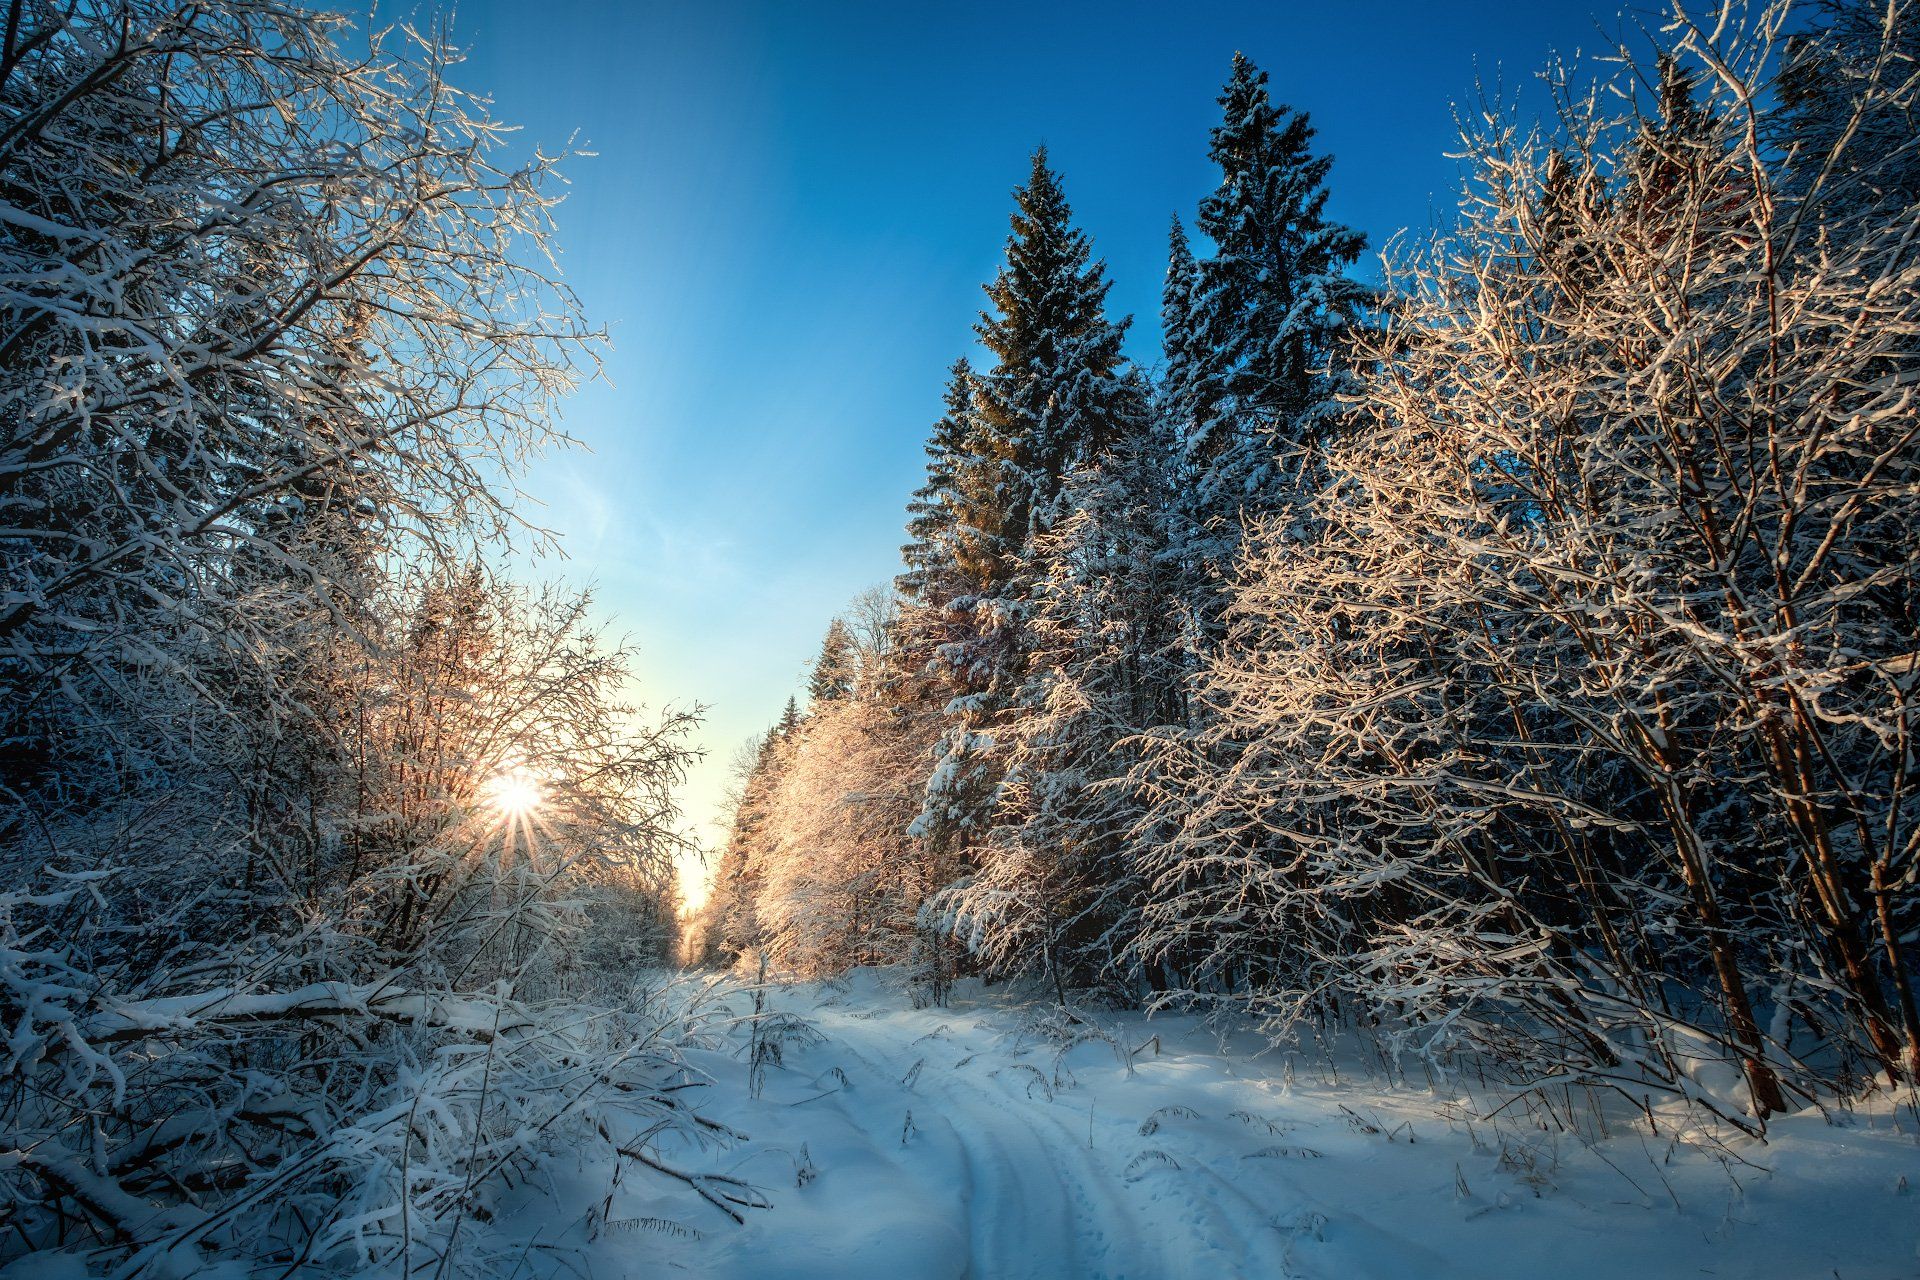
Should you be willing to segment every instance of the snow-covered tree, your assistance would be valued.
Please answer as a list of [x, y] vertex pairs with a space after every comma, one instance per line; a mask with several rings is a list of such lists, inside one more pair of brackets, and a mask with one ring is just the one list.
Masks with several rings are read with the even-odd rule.
[[830, 624], [809, 675], [808, 694], [811, 709], [817, 712], [828, 702], [848, 696], [852, 692], [858, 673], [852, 639], [845, 622], [837, 616]]
[[[0, 369], [0, 479], [8, 512], [0, 546], [4, 704], [37, 720], [10, 730], [33, 804], [61, 804], [79, 773], [101, 779], [166, 755], [172, 740], [136, 710], [149, 672], [193, 679], [180, 662], [254, 662], [277, 618], [267, 567], [295, 592], [319, 593], [333, 568], [302, 533], [304, 511], [330, 504], [376, 526], [382, 544], [417, 556], [512, 520], [488, 477], [493, 465], [541, 442], [541, 410], [584, 354], [569, 298], [505, 245], [545, 235], [547, 158], [524, 168], [499, 160], [499, 128], [428, 69], [440, 55], [395, 31], [362, 59], [338, 48], [339, 20], [280, 4], [188, 5], [102, 0], [73, 7], [19, 5], [4, 69], [6, 223], [0, 233], [0, 306], [9, 317]], [[76, 717], [49, 742], [56, 705]], [[245, 582], [229, 573], [238, 556], [253, 566]], [[99, 745], [83, 769], [62, 763]]]
[[908, 503], [908, 543], [901, 548], [905, 569], [896, 581], [897, 590], [904, 602], [935, 611], [965, 590], [958, 578], [958, 523], [967, 469], [977, 464], [980, 437], [974, 412], [974, 379], [970, 362], [963, 357], [952, 365], [944, 397], [944, 412], [934, 425], [925, 446], [927, 459], [924, 482]]
[[[57, 1247], [70, 1264], [145, 1276], [248, 1262], [278, 1270], [489, 1272], [525, 1248], [488, 1223], [488, 1204], [562, 1140], [598, 1141], [627, 1122], [681, 1128], [668, 1055], [616, 980], [580, 970], [587, 953], [655, 959], [668, 938], [685, 717], [642, 723], [625, 708], [632, 652], [597, 637], [582, 599], [510, 590], [466, 571], [516, 526], [508, 481], [519, 459], [551, 438], [544, 412], [594, 355], [567, 291], [542, 276], [556, 159], [506, 160], [503, 128], [445, 78], [457, 55], [433, 35], [400, 29], [356, 35], [341, 16], [275, 0], [90, 0], [59, 6], [11, 5], [0, 42], [0, 844], [0, 1002], [11, 1046], [1, 1061], [1, 1258]], [[575, 999], [590, 987], [611, 1004], [546, 1020], [534, 1001]]]
[[745, 771], [730, 841], [717, 884], [724, 914], [735, 919], [733, 951], [764, 957], [776, 971], [814, 975], [836, 973], [852, 965], [889, 963], [909, 965], [917, 997], [938, 1001], [953, 973], [948, 945], [920, 921], [920, 905], [955, 874], [933, 848], [910, 830], [924, 798], [926, 766], [943, 725], [938, 706], [910, 698], [903, 701], [892, 651], [900, 626], [890, 594], [868, 592], [831, 626], [838, 667], [846, 676], [843, 692], [814, 702], [811, 713], [777, 724]]
[[1816, 19], [1787, 43], [1778, 85], [1785, 108], [1772, 120], [1774, 141], [1785, 152], [1784, 185], [1795, 192], [1814, 184], [1848, 188], [1841, 197], [1853, 203], [1882, 205], [1894, 214], [1920, 200], [1920, 148], [1911, 104], [1916, 76], [1920, 78], [1920, 6], [1907, 0], [1819, 0], [1810, 7]]
[[1364, 236], [1325, 217], [1330, 156], [1312, 154], [1313, 130], [1305, 114], [1272, 102], [1265, 73], [1238, 53], [1219, 101], [1224, 119], [1211, 133], [1209, 155], [1220, 171], [1219, 185], [1201, 202], [1195, 224], [1212, 249], [1194, 262], [1178, 229], [1173, 240], [1165, 305], [1167, 386], [1188, 469], [1192, 605], [1209, 641], [1218, 640], [1219, 619], [1244, 527], [1309, 495], [1316, 481], [1310, 452], [1327, 438], [1341, 396], [1352, 388], [1342, 350], [1366, 303], [1366, 290], [1346, 274], [1364, 247]]
[[[1392, 324], [1363, 352], [1375, 363], [1305, 525], [1276, 518], [1259, 529], [1229, 615], [1232, 631], [1200, 683], [1211, 724], [1200, 742], [1166, 739], [1144, 768], [1184, 817], [1151, 855], [1147, 954], [1186, 965], [1195, 993], [1281, 1022], [1357, 1012], [1435, 1053], [1464, 1048], [1523, 1074], [1560, 1073], [1695, 1096], [1705, 1057], [1739, 1064], [1755, 1118], [1841, 1079], [1851, 1052], [1897, 1076], [1914, 1064], [1911, 851], [1902, 838], [1916, 811], [1906, 766], [1914, 628], [1909, 472], [1919, 463], [1906, 387], [1920, 288], [1906, 245], [1920, 209], [1859, 197], [1875, 180], [1839, 165], [1795, 194], [1768, 139], [1776, 10], [1710, 31], [1678, 19], [1662, 56], [1564, 104], [1554, 133], [1541, 137], [1499, 117], [1464, 140], [1473, 178], [1456, 232], [1397, 266]], [[1859, 103], [1868, 115], [1910, 109], [1911, 96]]]
[[757, 915], [765, 930], [770, 959], [783, 970], [818, 976], [859, 964], [905, 964], [914, 960], [920, 945], [917, 906], [932, 889], [922, 863], [923, 851], [908, 830], [921, 805], [924, 765], [938, 726], [934, 717], [891, 706], [868, 695], [837, 700], [809, 717], [798, 733], [769, 803], [763, 874], [756, 888]]
[[1129, 773], [1137, 735], [1178, 718], [1184, 668], [1181, 628], [1169, 606], [1177, 579], [1169, 554], [1175, 453], [1140, 388], [1128, 431], [1067, 476], [1062, 495], [1063, 521], [1037, 545], [1048, 572], [1035, 593], [1029, 682], [1001, 730], [1008, 745], [1008, 768], [993, 832], [972, 874], [939, 898], [934, 907], [982, 964], [999, 973], [1044, 973], [1063, 1002], [1068, 988], [1103, 987], [1109, 996], [1130, 1000], [1139, 994], [1133, 944], [1145, 888], [1137, 869], [1143, 801]]
[[965, 588], [946, 605], [951, 630], [936, 655], [952, 692], [945, 710], [949, 722], [914, 832], [935, 843], [962, 849], [985, 838], [1004, 764], [996, 762], [996, 725], [1027, 677], [1027, 625], [1035, 585], [1045, 573], [1037, 543], [1064, 515], [1059, 499], [1066, 475], [1110, 443], [1122, 426], [1131, 394], [1120, 349], [1126, 325], [1107, 320], [1104, 307], [1109, 285], [1085, 233], [1076, 228], [1062, 188], [1043, 148], [1035, 151], [1028, 183], [1017, 190], [1004, 266], [985, 290], [992, 305], [975, 330], [995, 363], [971, 376], [972, 459], [956, 473], [956, 561]]
[[714, 872], [713, 901], [709, 909], [717, 942], [709, 962], [727, 964], [756, 957], [768, 942], [768, 932], [760, 916], [761, 890], [770, 856], [769, 826], [775, 795], [791, 757], [795, 736], [803, 722], [796, 700], [789, 698], [779, 719], [767, 731], [744, 746], [736, 762], [727, 839]]

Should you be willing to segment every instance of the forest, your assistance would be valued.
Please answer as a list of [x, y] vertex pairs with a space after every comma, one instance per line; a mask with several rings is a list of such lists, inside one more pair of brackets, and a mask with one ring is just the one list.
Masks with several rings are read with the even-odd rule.
[[[1638, 1125], [1673, 1216], [1803, 1146], [1891, 1196], [1920, 1180], [1920, 433], [1920, 5], [1897, 0], [1661, 10], [1632, 48], [1548, 70], [1544, 120], [1485, 96], [1461, 118], [1459, 203], [1432, 232], [1377, 246], [1327, 212], [1337, 174], [1310, 121], [1250, 58], [1223, 49], [1210, 188], [1170, 228], [1157, 360], [1130, 359], [1106, 268], [1046, 147], [1033, 150], [969, 351], [953, 362], [905, 517], [902, 573], [829, 621], [806, 686], [741, 753], [708, 901], [686, 910], [674, 872], [694, 841], [679, 802], [698, 714], [638, 680], [640, 657], [584, 593], [523, 571], [550, 538], [521, 500], [529, 460], [571, 446], [558, 411], [609, 348], [556, 265], [569, 153], [530, 150], [459, 75], [460, 52], [437, 25], [371, 24], [291, 0], [9, 0], [0, 45], [0, 1276], [373, 1275], [1486, 1275], [1449, 1235], [1447, 1269], [1357, 1249], [1329, 1205], [1255, 1225], [1215, 1187], [1185, 1272], [1071, 1204], [1047, 1222], [978, 1172], [927, 1175], [932, 1199], [974, 1188], [950, 1255], [814, 1270], [774, 1265], [813, 1212], [844, 1234], [891, 1202], [858, 1183], [847, 1137], [798, 1107], [859, 1088], [876, 1161], [1026, 1142], [978, 1103], [931, 1102], [933, 1050], [881, 1043], [881, 1028], [935, 1044], [997, 1026], [995, 1079], [1020, 1106], [1074, 1106], [1053, 1146], [1096, 1148], [1201, 1121], [1199, 1092], [1103, 1127], [1136, 1077], [1240, 1046], [1235, 1076], [1333, 1072], [1318, 1088], [1367, 1154], [1317, 1139], [1254, 1150], [1262, 1169], [1375, 1158], [1446, 1128], [1448, 1231], [1501, 1230], [1555, 1183], [1539, 1143], [1566, 1141], [1568, 1186]], [[1862, 1202], [1838, 1173], [1849, 1217], [1781, 1192], [1751, 1215], [1809, 1235], [1775, 1274], [1909, 1275], [1919, 1240], [1901, 1200]], [[1125, 1161], [1115, 1195], [1175, 1196], [1215, 1158], [1161, 1144]], [[1872, 1146], [1829, 1157], [1819, 1126]]]

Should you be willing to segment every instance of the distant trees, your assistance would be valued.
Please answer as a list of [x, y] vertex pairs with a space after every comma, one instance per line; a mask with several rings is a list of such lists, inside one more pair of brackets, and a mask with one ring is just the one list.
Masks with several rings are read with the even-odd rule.
[[759, 899], [769, 854], [768, 822], [773, 798], [791, 751], [791, 740], [801, 721], [797, 703], [790, 698], [779, 721], [764, 734], [746, 743], [734, 761], [728, 834], [714, 871], [711, 900], [706, 912], [703, 958], [710, 963], [728, 964], [765, 949], [766, 931], [760, 918]]
[[907, 832], [921, 802], [920, 768], [933, 744], [935, 725], [869, 695], [857, 695], [820, 706], [799, 729], [771, 800], [776, 819], [770, 828], [759, 912], [770, 952], [786, 967], [809, 974], [834, 973], [849, 963], [910, 963], [918, 951], [916, 907], [939, 882], [922, 864], [923, 855]]
[[816, 706], [851, 695], [857, 675], [853, 642], [846, 625], [841, 619], [835, 618], [830, 624], [810, 675], [808, 690], [811, 703]]
[[[349, 887], [363, 898], [373, 935], [390, 954], [417, 957], [433, 952], [436, 964], [477, 976], [525, 976], [534, 968], [570, 963], [565, 937], [587, 923], [654, 934], [634, 958], [656, 964], [674, 951], [673, 853], [683, 844], [672, 794], [687, 764], [685, 714], [642, 726], [622, 700], [635, 652], [595, 634], [588, 597], [490, 584], [478, 570], [467, 569], [428, 587], [408, 615], [378, 684], [347, 709], [358, 729], [350, 739], [354, 804], [340, 820], [339, 850]], [[638, 893], [633, 920], [611, 905]], [[583, 917], [585, 901], [608, 907]]]
[[918, 906], [953, 877], [932, 846], [908, 832], [923, 804], [926, 763], [942, 729], [938, 717], [925, 709], [899, 705], [894, 697], [892, 646], [898, 621], [889, 595], [875, 594], [857, 601], [846, 617], [833, 620], [809, 684], [819, 691], [803, 715], [795, 704], [742, 761], [729, 837], [716, 870], [713, 902], [708, 907], [711, 962], [764, 956], [784, 970], [818, 975], [860, 963], [912, 965], [917, 987], [938, 996], [952, 972], [946, 949], [918, 920]]
[[[885, 708], [944, 728], [931, 757], [895, 756], [929, 797], [903, 843], [882, 824], [874, 850], [941, 871], [917, 916], [990, 976], [1035, 975], [1054, 993], [1236, 1010], [1282, 1035], [1304, 1024], [1357, 1025], [1441, 1062], [1466, 1052], [1494, 1071], [1672, 1091], [1749, 1123], [1821, 1093], [1919, 1073], [1911, 685], [1920, 632], [1913, 576], [1915, 262], [1914, 8], [1839, 0], [1784, 43], [1782, 9], [1759, 9], [1707, 31], [1679, 15], [1650, 55], [1559, 105], [1540, 131], [1492, 113], [1464, 139], [1469, 180], [1454, 227], [1396, 257], [1377, 297], [1348, 277], [1362, 240], [1325, 216], [1327, 167], [1304, 116], [1271, 102], [1263, 73], [1237, 57], [1210, 145], [1221, 183], [1199, 206], [1197, 249], [1175, 220], [1163, 304], [1165, 359], [1153, 384], [1125, 366], [1090, 253], [1038, 157], [981, 336], [991, 363], [956, 365], [912, 518]], [[825, 944], [806, 953], [814, 970], [878, 954]], [[1737, 1092], [1711, 1086], [1716, 1061], [1739, 1069]], [[808, 860], [806, 841], [771, 856]]]

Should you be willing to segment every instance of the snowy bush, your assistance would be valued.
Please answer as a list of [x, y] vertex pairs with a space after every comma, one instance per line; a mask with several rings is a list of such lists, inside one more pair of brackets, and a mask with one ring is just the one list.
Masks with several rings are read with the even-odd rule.
[[188, 1273], [225, 1257], [262, 1270], [304, 1268], [405, 1275], [428, 1263], [451, 1274], [485, 1274], [525, 1265], [526, 1233], [497, 1220], [498, 1209], [558, 1155], [652, 1143], [667, 1129], [705, 1137], [676, 1095], [679, 1065], [665, 1009], [524, 1004], [496, 989], [462, 994], [408, 988], [398, 976], [360, 984], [299, 978], [324, 967], [296, 954], [228, 954], [222, 973], [205, 966], [143, 978], [98, 973], [96, 959], [62, 938], [98, 933], [87, 881], [35, 896], [14, 892], [0, 899], [0, 1008], [10, 1033], [0, 1092], [11, 1152], [0, 1171], [13, 1236], [3, 1252], [60, 1247], [128, 1275]]

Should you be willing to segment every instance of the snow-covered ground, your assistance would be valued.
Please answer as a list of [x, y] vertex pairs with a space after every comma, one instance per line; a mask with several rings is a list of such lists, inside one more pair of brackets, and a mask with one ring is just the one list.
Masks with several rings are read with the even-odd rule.
[[746, 1094], [747, 1063], [719, 1052], [694, 1056], [711, 1077], [702, 1109], [750, 1138], [725, 1152], [683, 1152], [685, 1165], [712, 1165], [763, 1188], [774, 1207], [749, 1212], [742, 1226], [627, 1173], [609, 1201], [603, 1173], [581, 1169], [579, 1187], [611, 1225], [589, 1249], [594, 1274], [773, 1278], [1098, 1277], [1106, 1278], [1363, 1277], [1762, 1277], [1863, 1279], [1920, 1276], [1920, 1148], [1912, 1109], [1861, 1111], [1832, 1124], [1816, 1113], [1777, 1119], [1766, 1145], [1743, 1139], [1721, 1149], [1675, 1141], [1668, 1119], [1611, 1122], [1608, 1138], [1592, 1141], [1530, 1125], [1512, 1109], [1499, 1125], [1467, 1121], [1458, 1100], [1426, 1086], [1387, 1084], [1381, 1074], [1228, 1040], [1189, 1018], [1100, 1015], [1096, 1033], [1069, 1047], [1000, 994], [964, 989], [948, 1009], [912, 1010], [881, 973], [861, 972], [841, 988], [807, 985], [781, 989], [775, 1006], [806, 1018], [820, 1038], [787, 1048], [757, 1101]]

